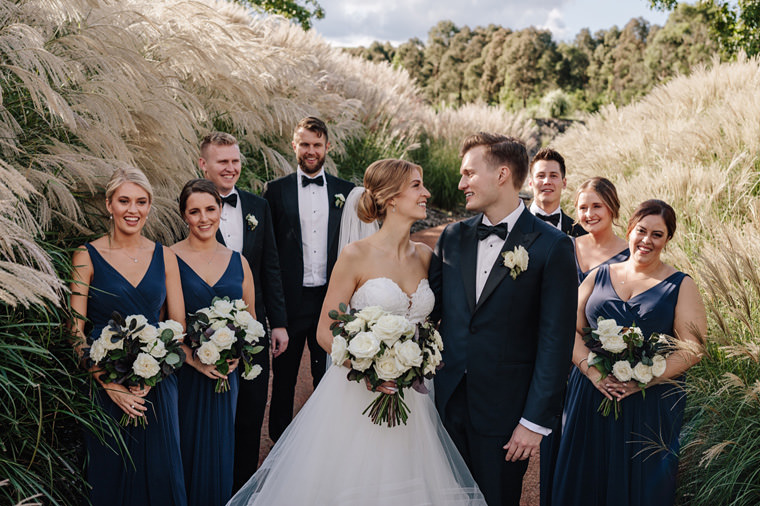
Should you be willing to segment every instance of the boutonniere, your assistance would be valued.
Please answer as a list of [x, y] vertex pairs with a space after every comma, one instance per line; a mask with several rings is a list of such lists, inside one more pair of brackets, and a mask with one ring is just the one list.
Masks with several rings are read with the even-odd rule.
[[503, 265], [509, 269], [510, 269], [510, 275], [514, 281], [518, 275], [527, 270], [529, 259], [528, 251], [522, 246], [517, 246], [511, 251], [506, 251], [501, 254], [504, 258]]
[[258, 220], [257, 219], [254, 215], [250, 214], [249, 213], [246, 217], [246, 221], [250, 230], [252, 231], [256, 228], [258, 224]]
[[334, 195], [334, 203], [337, 208], [342, 208], [345, 203], [346, 198], [345, 197], [342, 193], [339, 193]]

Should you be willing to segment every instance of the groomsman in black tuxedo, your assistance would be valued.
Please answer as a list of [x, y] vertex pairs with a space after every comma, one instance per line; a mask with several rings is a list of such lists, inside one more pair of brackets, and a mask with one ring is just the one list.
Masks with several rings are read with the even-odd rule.
[[[255, 311], [257, 319], [266, 326], [268, 320], [271, 331], [271, 349], [273, 357], [281, 355], [288, 347], [288, 338], [285, 299], [281, 282], [279, 260], [269, 204], [262, 198], [236, 187], [241, 171], [241, 156], [237, 140], [230, 133], [214, 132], [203, 138], [200, 150], [199, 167], [205, 177], [214, 183], [223, 200], [220, 225], [217, 235], [219, 242], [242, 254], [249, 263], [253, 275], [255, 288]], [[234, 490], [240, 488], [257, 469], [261, 432], [267, 399], [269, 371], [269, 343], [264, 339], [265, 350], [254, 356], [254, 362], [262, 366], [262, 374], [254, 381], [240, 381], [235, 428]]]
[[525, 207], [518, 194], [528, 174], [528, 156], [524, 145], [515, 138], [481, 132], [465, 139], [462, 147], [459, 189], [465, 193], [467, 210], [481, 212], [476, 217], [448, 225], [438, 240], [430, 268], [429, 279], [437, 298], [433, 318], [440, 318], [440, 331], [444, 341], [443, 367], [435, 377], [436, 405], [445, 426], [465, 460], [489, 505], [519, 505], [523, 477], [530, 457], [538, 454], [541, 438], [549, 433], [560, 412], [574, 338], [577, 297], [577, 278], [570, 239], [554, 227], [534, 217]]
[[562, 191], [566, 188], [566, 169], [564, 159], [560, 153], [550, 148], [542, 148], [533, 158], [530, 164], [529, 186], [533, 189], [534, 198], [530, 208], [531, 213], [554, 226], [568, 235], [575, 237], [588, 233], [570, 217], [561, 210], [560, 205]]
[[290, 341], [287, 351], [273, 361], [273, 383], [269, 419], [269, 436], [276, 442], [292, 419], [295, 387], [305, 342], [309, 345], [313, 383], [315, 388], [325, 373], [328, 354], [317, 344], [316, 331], [322, 304], [331, 272], [337, 258], [339, 225], [344, 201], [354, 184], [325, 173], [323, 166], [329, 143], [327, 127], [323, 121], [314, 117], [306, 117], [297, 124], [292, 143], [298, 165], [296, 172], [269, 182], [263, 196], [271, 205], [287, 310]]
[[[529, 209], [535, 216], [551, 224], [568, 235], [577, 237], [588, 233], [569, 216], [561, 210], [560, 205], [562, 191], [566, 188], [566, 168], [563, 156], [558, 152], [549, 148], [542, 148], [531, 160], [530, 167], [529, 186], [533, 188], [534, 199]], [[543, 439], [541, 444], [540, 475], [540, 500], [541, 506], [551, 506], [551, 487], [561, 434], [561, 419], [558, 418], [552, 428], [552, 433]]]

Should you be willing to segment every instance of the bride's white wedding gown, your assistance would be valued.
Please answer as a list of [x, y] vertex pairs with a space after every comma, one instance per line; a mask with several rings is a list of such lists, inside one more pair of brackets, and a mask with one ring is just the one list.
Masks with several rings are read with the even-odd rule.
[[[410, 409], [407, 424], [394, 427], [376, 425], [362, 412], [378, 394], [368, 391], [364, 382], [347, 381], [348, 368], [333, 365], [329, 369], [317, 388], [274, 447], [260, 469], [230, 501], [227, 506], [262, 505], [270, 506], [337, 505], [355, 506], [486, 505], [484, 500], [458, 451], [443, 427], [431, 397], [409, 389], [405, 390], [405, 399]], [[369, 306], [380, 306], [387, 311], [405, 316], [414, 323], [423, 322], [434, 306], [434, 296], [426, 279], [422, 279], [411, 298], [394, 282], [386, 277], [368, 280], [355, 292], [350, 302], [352, 308], [360, 309]]]

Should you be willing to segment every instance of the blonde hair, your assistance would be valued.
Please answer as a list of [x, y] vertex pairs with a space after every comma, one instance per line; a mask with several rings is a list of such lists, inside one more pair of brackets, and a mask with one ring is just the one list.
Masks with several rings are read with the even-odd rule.
[[150, 183], [144, 173], [140, 170], [133, 167], [118, 168], [114, 171], [105, 188], [105, 195], [106, 201], [110, 202], [115, 191], [124, 183], [129, 182], [138, 185], [148, 193], [149, 200], [152, 204], [153, 196], [153, 191]]
[[390, 200], [400, 194], [415, 169], [422, 175], [422, 167], [413, 163], [397, 159], [384, 159], [372, 163], [365, 171], [363, 184], [365, 189], [357, 205], [357, 216], [364, 222], [369, 223], [378, 219], [382, 221], [386, 217], [388, 204]]

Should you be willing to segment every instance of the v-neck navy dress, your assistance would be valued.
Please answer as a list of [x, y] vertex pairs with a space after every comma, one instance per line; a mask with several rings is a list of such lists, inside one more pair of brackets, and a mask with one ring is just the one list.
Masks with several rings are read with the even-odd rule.
[[[188, 365], [179, 370], [179, 410], [182, 458], [189, 506], [222, 506], [232, 497], [234, 453], [234, 425], [239, 385], [238, 369], [228, 375], [230, 390], [222, 393], [215, 392], [216, 382]], [[178, 261], [186, 311], [190, 313], [211, 305], [213, 298], [227, 296], [231, 300], [242, 298], [243, 271], [240, 254], [233, 251], [225, 272], [213, 286], [209, 286], [189, 265], [178, 257]], [[251, 455], [250, 458], [258, 460], [258, 455]], [[267, 381], [263, 377], [252, 381]]]
[[[93, 433], [85, 431], [85, 440], [88, 454], [87, 479], [91, 486], [90, 499], [93, 506], [186, 506], [185, 486], [181, 465], [177, 403], [177, 377], [170, 375], [150, 390], [146, 398], [147, 427], [129, 426], [122, 429], [121, 433], [129, 455], [123, 455], [117, 451], [118, 445], [113, 437], [106, 435], [105, 441], [100, 441]], [[109, 264], [91, 244], [86, 245], [93, 267], [93, 276], [89, 291], [87, 315], [93, 325], [92, 338], [97, 338], [108, 323], [113, 312], [117, 311], [123, 316], [142, 314], [152, 326], [158, 323], [161, 309], [166, 297], [166, 289], [163, 247], [157, 242], [149, 267], [138, 286], [133, 286], [113, 267]], [[123, 412], [100, 387], [93, 390], [93, 399], [113, 418], [119, 421]]]
[[[578, 368], [574, 367], [569, 380], [566, 401], [565, 420], [554, 477], [552, 498], [554, 505], [568, 505], [669, 506], [674, 503], [678, 465], [679, 438], [686, 398], [681, 384], [659, 384], [647, 388], [645, 395], [638, 393], [625, 398], [621, 403], [622, 411], [617, 421], [611, 413], [607, 418], [596, 411], [604, 397]], [[673, 336], [673, 322], [680, 285], [686, 274], [677, 271], [658, 284], [626, 301], [621, 300], [610, 281], [609, 265], [601, 265], [597, 271], [594, 288], [586, 304], [585, 314], [590, 326], [596, 328], [598, 317], [612, 318], [620, 325], [629, 326], [635, 323], [646, 337], [656, 332]]]

